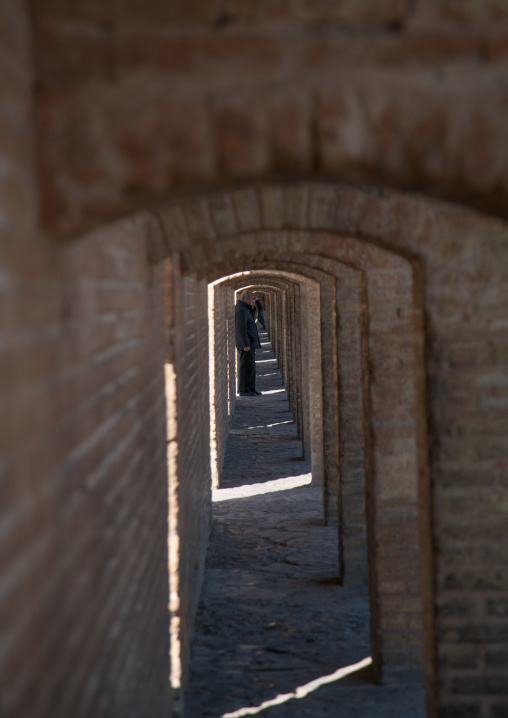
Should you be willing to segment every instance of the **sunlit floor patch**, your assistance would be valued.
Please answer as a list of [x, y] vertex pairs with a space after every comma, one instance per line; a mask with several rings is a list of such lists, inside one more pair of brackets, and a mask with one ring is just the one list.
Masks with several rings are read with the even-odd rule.
[[322, 686], [339, 680], [350, 674], [360, 670], [370, 665], [372, 661], [371, 657], [367, 657], [358, 663], [339, 669], [334, 673], [314, 680], [304, 685], [299, 687], [292, 693], [278, 695], [276, 698], [264, 702], [259, 706], [242, 708], [234, 712], [223, 714], [222, 718], [241, 718], [244, 716], [255, 715], [271, 707], [276, 706], [294, 699], [300, 699], [305, 697]]
[[217, 489], [212, 490], [212, 501], [217, 502], [243, 498], [292, 489], [311, 484], [312, 478], [311, 473], [300, 475], [299, 476], [277, 479], [261, 483], [254, 484], [231, 488]]
[[[283, 389], [264, 391], [260, 393], [263, 395], [269, 395], [279, 393], [285, 393], [286, 390], [283, 387]], [[241, 396], [243, 396], [239, 393], [236, 394], [237, 397]]]
[[260, 425], [246, 427], [249, 429], [262, 428], [273, 428], [271, 427], [287, 424], [293, 423], [293, 421], [291, 420], [287, 420], [285, 421], [277, 422], [270, 424], [265, 424], [267, 425], [262, 424]]

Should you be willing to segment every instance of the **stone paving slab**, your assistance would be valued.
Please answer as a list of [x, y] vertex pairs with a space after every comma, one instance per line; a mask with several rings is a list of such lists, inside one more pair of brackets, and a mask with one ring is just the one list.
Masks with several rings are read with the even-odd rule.
[[369, 666], [342, 676], [336, 672], [369, 658], [369, 607], [367, 587], [337, 585], [338, 545], [336, 528], [323, 526], [321, 489], [309, 486], [310, 465], [301, 459], [302, 449], [296, 435], [276, 364], [266, 335], [262, 334], [264, 362], [259, 365], [257, 389], [267, 392], [260, 397], [239, 397], [226, 453], [220, 488], [214, 492], [212, 532], [191, 660], [190, 679], [186, 699], [185, 718], [240, 718], [249, 714], [276, 718], [325, 718], [424, 718], [424, 690], [417, 685], [379, 686], [373, 682]]

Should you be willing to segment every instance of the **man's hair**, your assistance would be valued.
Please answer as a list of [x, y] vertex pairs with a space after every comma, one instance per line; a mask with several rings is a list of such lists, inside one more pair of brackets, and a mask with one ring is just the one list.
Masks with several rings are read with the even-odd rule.
[[241, 297], [242, 300], [247, 299], [251, 299], [255, 298], [255, 295], [250, 291], [244, 291]]

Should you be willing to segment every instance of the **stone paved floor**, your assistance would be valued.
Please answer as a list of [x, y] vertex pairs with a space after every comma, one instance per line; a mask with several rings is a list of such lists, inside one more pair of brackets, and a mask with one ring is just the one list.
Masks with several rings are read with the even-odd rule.
[[214, 492], [212, 533], [193, 649], [185, 718], [217, 718], [256, 715], [272, 718], [424, 718], [424, 689], [413, 686], [378, 686], [372, 681], [369, 665], [369, 613], [367, 589], [337, 585], [337, 529], [323, 526], [321, 490], [310, 486], [310, 465], [301, 458], [301, 444], [296, 438], [286, 395], [267, 336], [262, 334], [263, 348], [257, 355], [259, 397], [239, 397], [228, 443], [220, 489]]

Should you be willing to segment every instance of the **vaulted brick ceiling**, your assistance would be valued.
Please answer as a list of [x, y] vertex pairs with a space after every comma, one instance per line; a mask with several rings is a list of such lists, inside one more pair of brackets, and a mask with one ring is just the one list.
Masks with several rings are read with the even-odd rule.
[[36, 97], [43, 219], [47, 227], [69, 235], [86, 226], [166, 198], [176, 192], [224, 186], [234, 181], [310, 176], [403, 187], [464, 202], [506, 217], [508, 210], [508, 133], [504, 65], [508, 49], [508, 8], [494, 2], [372, 0], [333, 2], [241, 2], [86, 1], [42, 0], [34, 2]]

